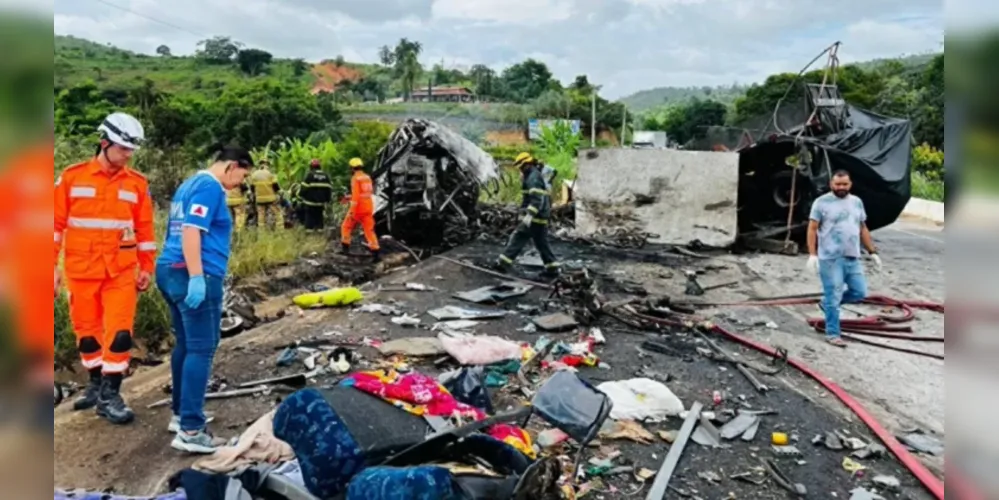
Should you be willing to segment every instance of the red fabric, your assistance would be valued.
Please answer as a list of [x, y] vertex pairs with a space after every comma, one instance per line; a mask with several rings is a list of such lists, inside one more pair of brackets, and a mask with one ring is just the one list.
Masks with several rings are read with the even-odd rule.
[[[403, 374], [381, 371], [358, 372], [349, 376], [345, 381], [359, 390], [385, 399], [414, 414], [447, 417], [459, 414], [463, 419], [484, 420], [488, 415], [480, 409], [457, 401], [450, 393], [433, 378], [417, 372]], [[533, 459], [535, 454], [532, 448], [529, 435], [518, 427], [506, 424], [500, 424], [488, 428], [487, 433], [491, 436], [513, 446]]]

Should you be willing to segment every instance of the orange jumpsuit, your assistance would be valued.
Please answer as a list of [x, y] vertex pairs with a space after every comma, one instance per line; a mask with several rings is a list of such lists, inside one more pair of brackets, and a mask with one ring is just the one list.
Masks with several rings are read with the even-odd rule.
[[52, 383], [54, 346], [53, 299], [47, 294], [53, 268], [36, 259], [49, 243], [49, 215], [52, 210], [52, 199], [48, 197], [48, 183], [52, 181], [54, 166], [51, 143], [45, 143], [21, 152], [0, 169], [0, 249], [0, 299], [14, 314], [15, 326], [18, 332], [21, 346], [31, 365], [33, 380]]
[[371, 178], [361, 170], [356, 170], [351, 179], [351, 191], [349, 208], [341, 227], [341, 242], [348, 245], [351, 243], [351, 233], [359, 223], [363, 230], [370, 251], [380, 250], [378, 238], [375, 232], [375, 227], [373, 197], [373, 186]]
[[65, 246], [64, 267], [69, 298], [70, 315], [83, 365], [88, 370], [100, 367], [104, 374], [124, 373], [128, 369], [137, 297], [137, 268], [152, 274], [156, 252], [153, 206], [146, 177], [126, 167], [113, 174], [106, 173], [95, 157], [90, 161], [68, 167], [56, 182], [54, 212], [55, 259], [57, 263], [61, 247]]

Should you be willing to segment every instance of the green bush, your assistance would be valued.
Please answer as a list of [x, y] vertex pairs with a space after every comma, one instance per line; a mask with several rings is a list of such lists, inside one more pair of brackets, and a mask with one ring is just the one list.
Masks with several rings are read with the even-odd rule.
[[944, 200], [944, 181], [931, 178], [928, 175], [921, 172], [912, 172], [911, 197], [943, 202]]
[[924, 175], [928, 180], [939, 181], [943, 181], [943, 173], [944, 155], [943, 151], [934, 148], [927, 143], [923, 143], [913, 148], [912, 155], [912, 167], [913, 171]]

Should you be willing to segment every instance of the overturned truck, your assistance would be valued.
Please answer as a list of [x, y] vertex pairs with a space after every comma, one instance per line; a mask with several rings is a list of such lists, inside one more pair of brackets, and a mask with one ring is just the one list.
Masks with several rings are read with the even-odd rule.
[[410, 245], [431, 249], [445, 249], [459, 245], [477, 236], [480, 226], [478, 220], [478, 201], [483, 187], [499, 178], [499, 169], [494, 159], [473, 143], [445, 126], [424, 119], [409, 119], [401, 124], [390, 136], [388, 142], [380, 151], [372, 176], [376, 190], [375, 207], [376, 230], [381, 234], [387, 234]]
[[829, 191], [831, 173], [846, 169], [854, 181], [853, 193], [863, 200], [868, 214], [867, 224], [872, 230], [891, 224], [898, 218], [910, 198], [911, 129], [909, 120], [882, 116], [847, 104], [835, 85], [803, 84], [803, 101], [779, 105], [765, 127], [719, 135], [701, 142], [699, 150], [581, 150], [573, 196], [576, 203], [577, 230], [585, 236], [597, 235], [611, 226], [628, 226], [651, 234], [651, 242], [685, 245], [695, 240], [710, 246], [725, 247], [739, 242], [756, 249], [793, 253], [803, 241], [813, 199]]

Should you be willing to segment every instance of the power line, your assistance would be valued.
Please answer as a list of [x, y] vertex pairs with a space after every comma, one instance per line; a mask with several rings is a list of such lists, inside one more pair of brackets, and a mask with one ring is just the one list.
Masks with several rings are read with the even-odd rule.
[[157, 23], [191, 34], [195, 36], [207, 39], [208, 37], [203, 34], [198, 33], [191, 30], [166, 21], [161, 20], [135, 11], [129, 8], [104, 0], [93, 0], [99, 3], [121, 10]]

